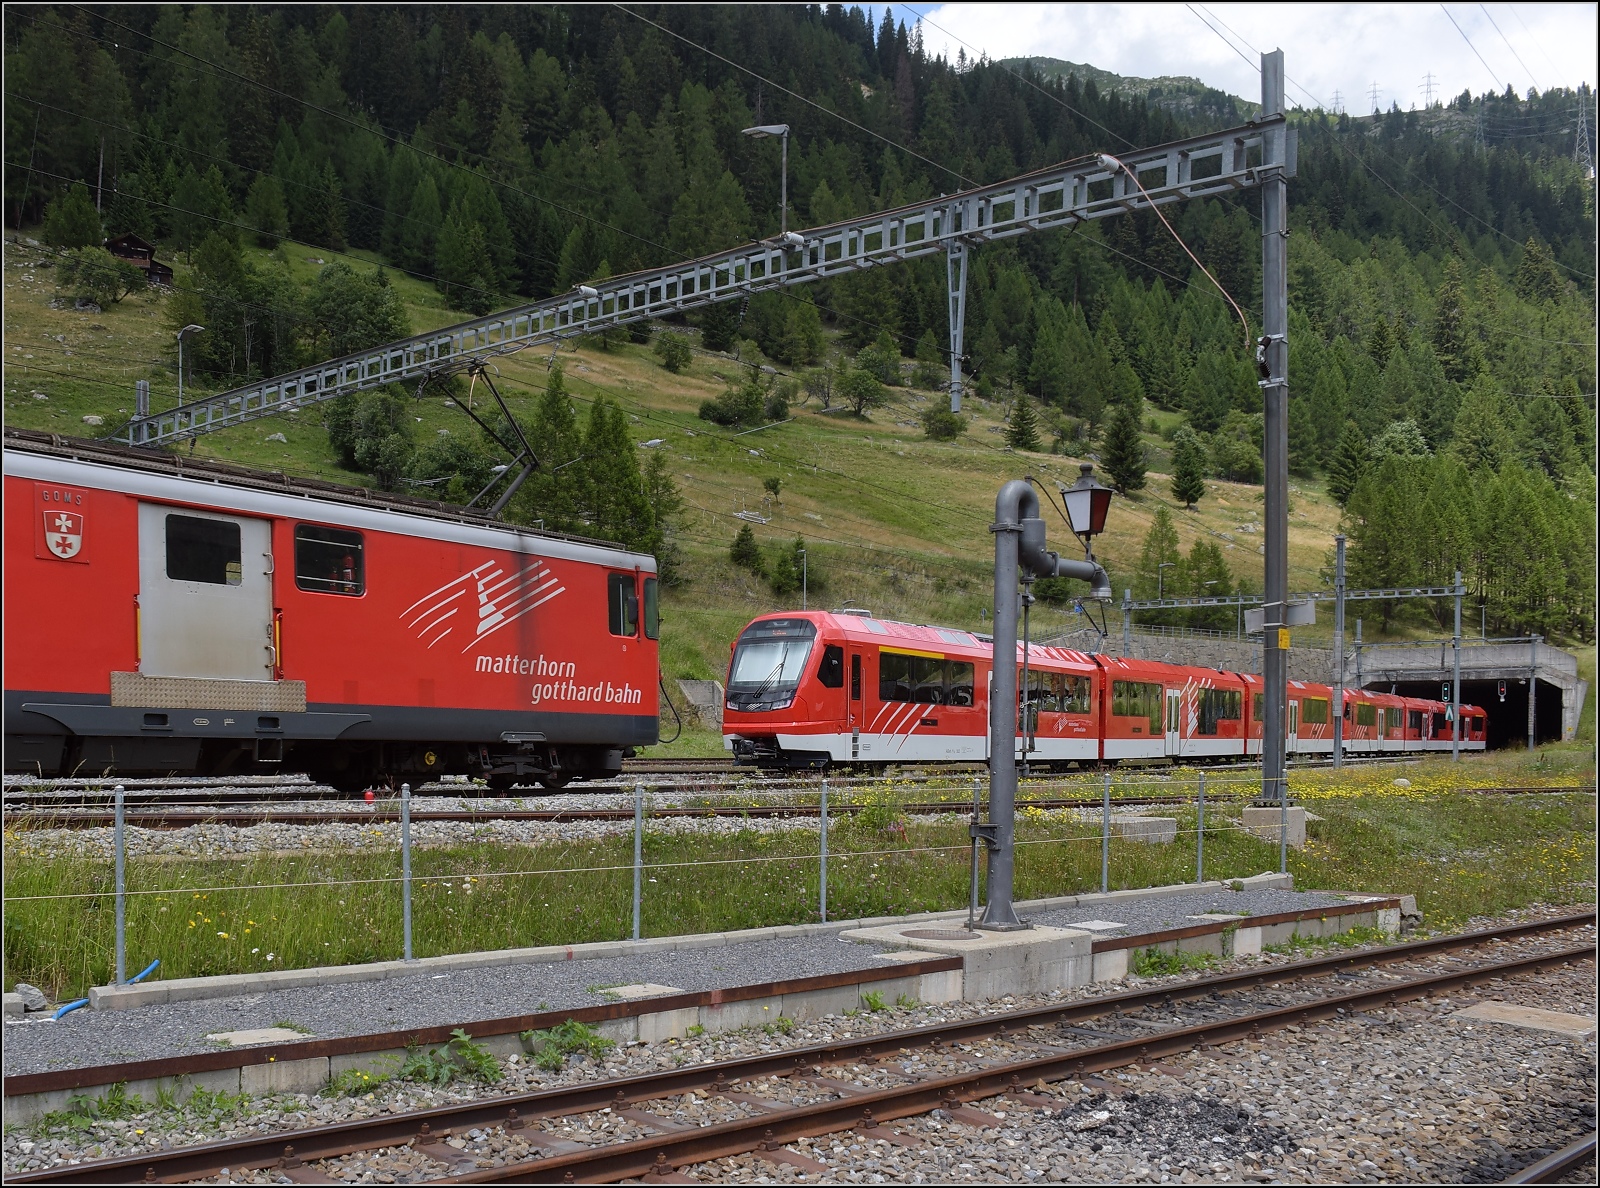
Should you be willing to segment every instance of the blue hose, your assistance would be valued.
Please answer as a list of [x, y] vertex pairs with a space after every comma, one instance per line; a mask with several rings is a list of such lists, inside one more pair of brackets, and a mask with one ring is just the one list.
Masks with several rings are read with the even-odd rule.
[[[52, 1020], [59, 1020], [66, 1014], [89, 1005], [90, 1000], [86, 997], [63, 1005], [52, 1015]], [[136, 984], [153, 972], [160, 964], [160, 959], [157, 959], [136, 976], [130, 979], [127, 984]]]
[[128, 980], [128, 984], [135, 984], [141, 981], [156, 969], [160, 964], [160, 959], [156, 959], [145, 969], [139, 974]]
[[68, 1013], [89, 1005], [89, 998], [84, 998], [66, 1004], [60, 1007], [52, 1016], [52, 1020], [58, 1020]]

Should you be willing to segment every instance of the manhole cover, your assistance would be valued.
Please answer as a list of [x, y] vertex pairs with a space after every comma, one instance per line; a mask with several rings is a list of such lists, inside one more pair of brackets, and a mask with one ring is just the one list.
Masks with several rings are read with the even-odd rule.
[[906, 938], [939, 941], [968, 941], [978, 939], [978, 934], [963, 930], [920, 929], [905, 931], [900, 934]]

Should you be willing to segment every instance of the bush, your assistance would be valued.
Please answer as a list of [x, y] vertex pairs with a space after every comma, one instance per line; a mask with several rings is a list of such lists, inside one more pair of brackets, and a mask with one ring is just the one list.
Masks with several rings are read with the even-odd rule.
[[836, 393], [855, 416], [865, 418], [870, 410], [886, 403], [887, 397], [880, 381], [867, 370], [852, 369], [845, 372], [839, 377], [835, 389]]
[[102, 247], [82, 247], [68, 253], [58, 272], [61, 284], [76, 300], [93, 302], [103, 307], [118, 302], [131, 293], [146, 288], [146, 274], [134, 264], [117, 258]]
[[966, 430], [969, 423], [967, 417], [943, 407], [933, 407], [922, 414], [922, 424], [927, 438], [939, 441], [951, 441], [960, 437]]
[[678, 373], [688, 366], [691, 360], [691, 349], [688, 340], [682, 335], [669, 331], [664, 331], [657, 335], [652, 349], [660, 359], [663, 367], [673, 373]]
[[737, 388], [731, 389], [716, 399], [703, 402], [698, 411], [699, 418], [724, 426], [752, 425], [761, 424], [765, 409], [766, 393], [758, 382], [752, 380]]

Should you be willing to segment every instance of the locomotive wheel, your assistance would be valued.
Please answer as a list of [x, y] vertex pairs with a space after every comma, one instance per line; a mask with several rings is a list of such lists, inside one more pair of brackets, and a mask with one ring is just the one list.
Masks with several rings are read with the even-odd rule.
[[551, 791], [558, 791], [565, 787], [574, 778], [568, 773], [553, 773], [538, 778], [538, 783], [544, 788]]

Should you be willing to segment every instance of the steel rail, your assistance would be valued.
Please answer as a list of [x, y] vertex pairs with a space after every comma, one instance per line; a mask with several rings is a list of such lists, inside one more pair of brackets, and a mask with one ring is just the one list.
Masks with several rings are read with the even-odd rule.
[[[455, 1131], [494, 1125], [518, 1131], [532, 1120], [631, 1105], [696, 1090], [724, 1091], [732, 1084], [768, 1077], [811, 1073], [822, 1065], [867, 1062], [910, 1048], [934, 1047], [1005, 1035], [1013, 1039], [1030, 1029], [1321, 976], [1594, 923], [1592, 911], [1356, 953], [1343, 953], [1262, 971], [1248, 971], [1160, 987], [773, 1052], [715, 1064], [702, 1064], [316, 1128], [203, 1144], [158, 1153], [89, 1162], [7, 1177], [7, 1183], [103, 1183], [182, 1182], [231, 1169], [277, 1167], [292, 1172], [306, 1162], [410, 1142], [449, 1163], [455, 1152], [438, 1141]], [[754, 1118], [469, 1173], [442, 1182], [548, 1181], [612, 1182], [841, 1129], [865, 1126], [1009, 1091], [1014, 1094], [1042, 1079], [1080, 1076], [1331, 1016], [1594, 957], [1591, 944], [1336, 995], [1309, 1002], [1071, 1051], [1050, 1048], [1046, 1056], [883, 1090], [849, 1090], [841, 1100], [773, 1110]]]
[[[126, 825], [155, 830], [187, 828], [201, 823], [246, 827], [258, 825], [393, 824], [401, 820], [398, 812], [384, 809], [370, 810], [358, 801], [344, 809], [320, 811], [194, 807], [178, 808], [136, 808], [124, 813]], [[512, 809], [491, 806], [479, 809], [411, 810], [410, 821], [446, 823], [632, 821], [633, 809]], [[819, 805], [757, 805], [662, 806], [648, 810], [649, 817], [677, 819], [811, 819], [820, 817]], [[3, 820], [8, 828], [83, 829], [112, 825], [115, 815], [105, 810], [64, 805], [53, 808], [8, 806]], [[1594, 794], [1593, 785], [1549, 788], [1511, 787], [1459, 789], [1458, 794], [1493, 795]], [[1098, 797], [1022, 798], [1017, 807], [1051, 811], [1100, 807]], [[1120, 806], [1153, 807], [1193, 804], [1194, 796], [1179, 794], [1113, 796], [1113, 803]], [[908, 802], [902, 810], [914, 816], [970, 812], [970, 802]], [[1210, 799], [1218, 804], [1255, 799], [1256, 792], [1244, 789], [1232, 791], [1213, 788]], [[829, 816], [855, 815], [870, 807], [861, 803], [835, 802], [829, 805]]]
[[1566, 1174], [1595, 1159], [1600, 1132], [1591, 1132], [1584, 1138], [1542, 1159], [1503, 1181], [1504, 1184], [1538, 1184], [1554, 1182]]

